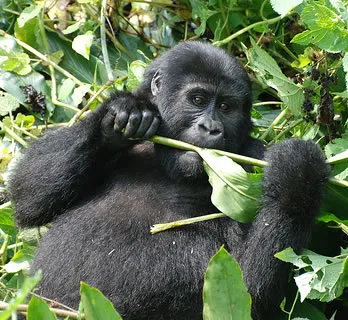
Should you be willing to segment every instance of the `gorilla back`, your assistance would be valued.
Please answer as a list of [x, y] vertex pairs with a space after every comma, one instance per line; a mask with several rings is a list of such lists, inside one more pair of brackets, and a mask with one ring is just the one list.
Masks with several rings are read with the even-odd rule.
[[241, 225], [228, 218], [210, 221], [151, 235], [149, 229], [154, 223], [177, 220], [217, 212], [210, 200], [211, 189], [200, 158], [194, 153], [140, 142], [156, 134], [185, 141], [202, 147], [217, 148], [259, 158], [264, 158], [264, 149], [261, 142], [249, 137], [251, 97], [250, 86], [247, 74], [235, 59], [222, 50], [200, 42], [186, 42], [178, 45], [156, 60], [147, 70], [142, 85], [134, 92], [117, 92], [99, 108], [74, 126], [51, 132], [32, 144], [18, 163], [19, 170], [14, 170], [9, 185], [10, 194], [15, 205], [17, 224], [22, 227], [37, 226], [53, 221], [52, 227], [41, 241], [32, 269], [43, 269], [43, 278], [40, 284], [41, 294], [74, 307], [79, 305], [79, 281], [84, 281], [98, 288], [110, 298], [124, 319], [202, 319], [202, 290], [204, 273], [211, 256], [223, 245], [240, 263], [246, 283], [253, 299], [253, 319], [268, 319], [281, 300], [287, 278], [287, 266], [273, 257], [275, 253], [289, 246], [297, 250], [307, 245], [313, 220], [319, 210], [322, 186], [327, 178], [328, 172], [321, 150], [313, 143], [293, 139], [275, 146], [266, 152], [266, 160], [270, 163], [264, 174], [264, 200], [254, 223]]

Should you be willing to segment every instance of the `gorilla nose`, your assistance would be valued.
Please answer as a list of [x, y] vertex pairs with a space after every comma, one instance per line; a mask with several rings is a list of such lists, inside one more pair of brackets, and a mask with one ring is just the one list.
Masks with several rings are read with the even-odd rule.
[[222, 130], [220, 129], [218, 124], [216, 121], [212, 120], [207, 120], [203, 121], [199, 121], [198, 126], [198, 132], [199, 130], [200, 134], [205, 135], [218, 136], [222, 134]]

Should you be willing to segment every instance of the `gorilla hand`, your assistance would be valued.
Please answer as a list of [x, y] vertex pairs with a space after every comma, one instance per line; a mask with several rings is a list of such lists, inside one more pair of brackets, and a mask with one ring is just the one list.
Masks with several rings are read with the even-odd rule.
[[101, 122], [101, 132], [104, 144], [114, 149], [118, 149], [126, 147], [132, 144], [131, 139], [147, 139], [154, 135], [158, 129], [160, 120], [157, 112], [150, 110], [151, 106], [149, 102], [141, 99], [137, 99], [131, 92], [120, 92], [116, 94], [109, 100], [105, 103], [106, 112]]

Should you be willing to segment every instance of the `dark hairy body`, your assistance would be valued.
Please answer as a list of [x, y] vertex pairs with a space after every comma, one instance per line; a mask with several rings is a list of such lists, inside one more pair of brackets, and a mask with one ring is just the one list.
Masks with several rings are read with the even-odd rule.
[[[41, 242], [34, 261], [33, 270], [43, 269], [40, 294], [74, 307], [79, 305], [79, 281], [84, 281], [100, 289], [113, 303], [124, 319], [201, 319], [203, 278], [209, 259], [223, 245], [239, 262], [253, 302], [253, 319], [268, 319], [280, 303], [287, 279], [288, 266], [273, 257], [275, 253], [290, 246], [297, 250], [307, 245], [310, 238], [312, 223], [319, 211], [322, 186], [328, 177], [328, 169], [321, 151], [314, 143], [295, 139], [286, 141], [265, 151], [261, 142], [250, 137], [251, 121], [250, 117], [251, 93], [248, 76], [236, 60], [224, 51], [200, 42], [187, 42], [178, 45], [159, 58], [147, 69], [142, 85], [134, 92], [117, 92], [99, 108], [74, 126], [51, 132], [38, 141], [33, 143], [20, 160], [10, 179], [9, 190], [15, 206], [17, 224], [22, 227], [39, 226], [53, 221], [52, 227]], [[167, 222], [217, 212], [210, 200], [211, 189], [200, 159], [196, 154], [140, 141], [155, 134], [182, 140], [203, 147], [221, 149], [267, 160], [269, 164], [264, 173], [264, 196], [257, 218], [251, 224], [240, 224], [228, 218], [204, 222], [151, 235], [150, 226], [156, 223]]]

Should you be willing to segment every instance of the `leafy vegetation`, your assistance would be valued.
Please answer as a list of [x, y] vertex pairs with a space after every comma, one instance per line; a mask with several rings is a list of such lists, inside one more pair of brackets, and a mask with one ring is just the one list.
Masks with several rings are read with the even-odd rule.
[[[32, 295], [28, 306], [23, 304], [38, 282], [41, 275], [30, 277], [26, 275], [36, 246], [45, 229], [18, 231], [14, 224], [11, 205], [6, 197], [6, 179], [9, 165], [21, 150], [48, 128], [72, 125], [106, 98], [112, 90], [135, 89], [141, 79], [144, 68], [159, 54], [182, 40], [204, 39], [223, 47], [239, 58], [249, 71], [252, 80], [254, 102], [252, 112], [255, 126], [252, 134], [268, 145], [293, 137], [314, 140], [322, 147], [332, 168], [332, 176], [326, 190], [322, 210], [315, 227], [311, 248], [298, 255], [289, 248], [277, 254], [277, 258], [293, 264], [294, 282], [289, 282], [289, 291], [281, 306], [282, 312], [276, 319], [342, 319], [348, 317], [348, 287], [347, 249], [348, 231], [348, 105], [348, 4], [346, 0], [213, 0], [149, 1], [89, 0], [67, 1], [0, 0], [0, 181], [1, 185], [0, 226], [0, 296], [2, 300], [0, 319], [15, 318], [15, 310], [28, 311], [28, 319], [55, 319], [59, 317], [74, 319], [100, 319], [97, 314], [103, 311], [103, 319], [118, 319], [118, 314], [97, 290], [81, 283], [82, 306], [80, 311], [63, 310], [62, 306], [52, 309], [39, 297]], [[214, 187], [213, 201], [221, 211], [241, 221], [249, 220], [255, 213], [255, 204], [260, 195], [253, 189], [263, 170], [257, 169], [257, 174], [247, 174], [236, 164], [220, 153], [200, 150]], [[241, 282], [240, 270], [227, 252], [221, 249], [212, 259], [208, 267], [204, 289], [204, 319], [226, 319], [234, 300], [238, 302], [239, 319], [250, 319], [250, 303]], [[232, 196], [236, 204], [232, 213], [224, 198]], [[229, 274], [237, 278], [231, 287]], [[251, 162], [258, 168], [263, 163]]]

